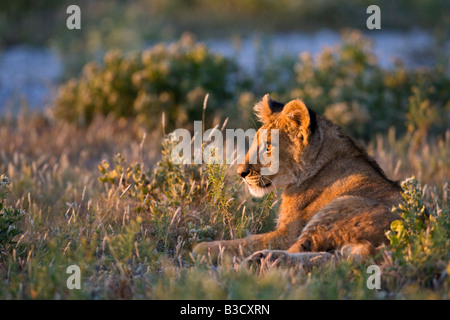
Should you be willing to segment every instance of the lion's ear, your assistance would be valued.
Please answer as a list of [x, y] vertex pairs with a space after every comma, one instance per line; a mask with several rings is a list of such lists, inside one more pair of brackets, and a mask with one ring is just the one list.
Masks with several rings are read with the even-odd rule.
[[262, 99], [262, 100], [255, 105], [254, 109], [255, 113], [261, 122], [264, 123], [268, 121], [271, 115], [275, 113], [281, 112], [283, 110], [284, 104], [273, 100], [270, 98], [269, 94], [266, 94]]
[[293, 121], [300, 129], [299, 133], [300, 133], [305, 142], [307, 141], [310, 131], [310, 122], [311, 124], [310, 112], [302, 100], [298, 99], [289, 102], [285, 106], [283, 110], [283, 114], [287, 116], [289, 120]]

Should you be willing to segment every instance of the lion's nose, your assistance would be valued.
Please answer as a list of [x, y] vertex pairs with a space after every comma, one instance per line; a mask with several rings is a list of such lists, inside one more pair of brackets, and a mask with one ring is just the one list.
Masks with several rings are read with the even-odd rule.
[[250, 171], [247, 165], [240, 164], [242, 165], [239, 165], [237, 169], [237, 173], [243, 178], [244, 178], [251, 173], [250, 172]]

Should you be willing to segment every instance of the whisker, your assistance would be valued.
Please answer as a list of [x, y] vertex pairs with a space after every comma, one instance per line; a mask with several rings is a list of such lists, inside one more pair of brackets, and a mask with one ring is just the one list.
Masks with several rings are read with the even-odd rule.
[[293, 169], [287, 168], [289, 174], [295, 179], [296, 177], [292, 170]]

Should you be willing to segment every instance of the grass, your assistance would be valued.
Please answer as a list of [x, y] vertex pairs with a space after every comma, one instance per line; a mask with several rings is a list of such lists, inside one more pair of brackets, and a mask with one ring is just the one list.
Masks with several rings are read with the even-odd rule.
[[[16, 119], [2, 119], [0, 130], [0, 170], [12, 180], [4, 204], [25, 211], [22, 220], [13, 224], [21, 232], [0, 258], [0, 298], [5, 299], [399, 299], [407, 298], [449, 299], [449, 221], [448, 158], [450, 134], [414, 149], [392, 132], [373, 141], [368, 149], [392, 178], [400, 179], [415, 175], [424, 187], [415, 182], [405, 187], [405, 207], [398, 209], [405, 214], [404, 225], [395, 227], [390, 234], [392, 243], [381, 256], [362, 264], [352, 261], [342, 261], [307, 274], [300, 270], [276, 268], [257, 270], [242, 269], [236, 261], [222, 261], [214, 268], [205, 260], [193, 260], [189, 254], [193, 244], [199, 241], [246, 236], [246, 232], [262, 232], [274, 227], [277, 194], [272, 194], [261, 200], [252, 199], [242, 184], [234, 178], [233, 167], [218, 165], [200, 167], [174, 166], [166, 155], [171, 143], [158, 132], [150, 133], [131, 121], [114, 121], [108, 118], [96, 118], [91, 125], [84, 129], [43, 116], [24, 113]], [[381, 291], [367, 289], [367, 265], [377, 263], [383, 271]], [[67, 277], [66, 268], [73, 264], [79, 265], [82, 274], [81, 290], [69, 290], [66, 285]], [[423, 204], [431, 215], [419, 227], [407, 225], [418, 215], [423, 215]], [[163, 141], [164, 151], [160, 157], [161, 146], [154, 141]], [[401, 230], [408, 230], [407, 237], [400, 235]]]
[[[73, 79], [60, 88], [66, 88], [63, 112], [88, 111], [90, 121], [65, 121], [55, 116], [55, 106], [48, 112], [37, 114], [24, 111], [17, 117], [3, 116], [0, 120], [0, 299], [422, 299], [449, 299], [450, 269], [449, 205], [450, 151], [448, 66], [437, 66], [431, 70], [409, 70], [400, 64], [393, 70], [382, 70], [372, 57], [370, 46], [359, 33], [352, 32], [343, 38], [342, 45], [335, 49], [325, 49], [315, 60], [303, 53], [295, 65], [275, 61], [261, 68], [262, 79], [250, 79], [246, 86], [240, 86], [237, 78], [230, 79], [231, 90], [224, 101], [214, 98], [217, 92], [211, 92], [211, 117], [204, 117], [197, 99], [212, 88], [200, 88], [218, 76], [226, 78], [228, 73], [209, 59], [197, 59], [195, 53], [206, 53], [202, 45], [188, 54], [168, 56], [160, 45], [147, 52], [149, 58], [160, 52], [173, 72], [165, 76], [151, 69], [161, 67], [159, 57], [143, 67], [138, 63], [139, 72], [149, 72], [149, 80], [130, 91], [132, 73], [125, 75], [119, 65], [126, 66], [135, 60], [110, 53], [104, 59], [113, 63], [86, 70], [85, 78]], [[221, 119], [230, 116], [229, 126], [250, 127], [253, 122], [251, 111], [258, 88], [262, 89], [268, 81], [281, 100], [301, 96], [312, 108], [339, 123], [356, 138], [367, 141], [367, 149], [391, 178], [402, 181], [414, 175], [403, 184], [404, 202], [395, 210], [402, 216], [385, 236], [390, 242], [379, 255], [363, 263], [345, 259], [311, 272], [265, 266], [257, 270], [242, 269], [238, 261], [221, 259], [217, 265], [211, 265], [207, 258], [192, 259], [191, 249], [197, 242], [244, 237], [249, 233], [267, 232], [275, 227], [279, 195], [274, 192], [261, 199], [253, 199], [235, 172], [235, 166], [209, 164], [190, 166], [173, 164], [169, 155], [173, 143], [165, 130], [172, 130], [170, 126], [161, 125], [160, 114], [167, 114], [167, 124], [180, 125], [176, 121], [191, 108], [192, 114], [182, 119], [186, 125], [200, 117], [220, 127]], [[381, 290], [370, 290], [366, 284], [368, 279], [367, 266], [377, 264], [382, 272]], [[137, 90], [155, 93], [156, 100], [144, 99], [147, 109], [128, 115], [130, 103], [138, 100]], [[81, 290], [69, 290], [67, 267], [78, 265], [81, 272]], [[287, 72], [291, 78], [286, 86], [282, 77], [271, 77], [272, 69]], [[187, 65], [197, 70], [200, 77], [185, 77]], [[83, 84], [72, 92], [70, 82]], [[112, 86], [111, 77], [120, 80]], [[89, 112], [97, 108], [105, 112]]]

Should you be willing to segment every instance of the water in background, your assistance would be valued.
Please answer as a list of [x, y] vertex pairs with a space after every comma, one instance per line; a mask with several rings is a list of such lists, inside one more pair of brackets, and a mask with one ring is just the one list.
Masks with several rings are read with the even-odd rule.
[[24, 46], [20, 46], [11, 48], [3, 52], [0, 57], [0, 112], [11, 111], [16, 111], [24, 101], [28, 105], [30, 109], [43, 109], [45, 105], [51, 103], [53, 92], [57, 87], [57, 83], [63, 72], [63, 67], [62, 60], [56, 52], [46, 48], [32, 48]]
[[[56, 51], [46, 48], [33, 48], [21, 46], [7, 49], [0, 56], [0, 112], [11, 111], [16, 113], [25, 100], [30, 109], [41, 110], [46, 106], [51, 104], [60, 79], [63, 73], [63, 61]], [[302, 33], [280, 34], [269, 36], [256, 36], [244, 38], [237, 41], [232, 39], [210, 39], [203, 41], [209, 46], [211, 50], [222, 55], [235, 58], [241, 67], [249, 73], [255, 72], [260, 54], [269, 54], [273, 57], [292, 56], [297, 56], [302, 52], [307, 51], [313, 56], [321, 51], [325, 47], [336, 46], [340, 41], [339, 33], [332, 31], [322, 30], [311, 34]], [[402, 60], [407, 67], [415, 67], [433, 64], [426, 56], [426, 50], [432, 47], [434, 38], [426, 32], [419, 30], [413, 30], [405, 33], [377, 31], [365, 35], [373, 40], [373, 49], [380, 66], [384, 68], [391, 68], [396, 58]], [[447, 50], [450, 50], [450, 45], [447, 43]]]

